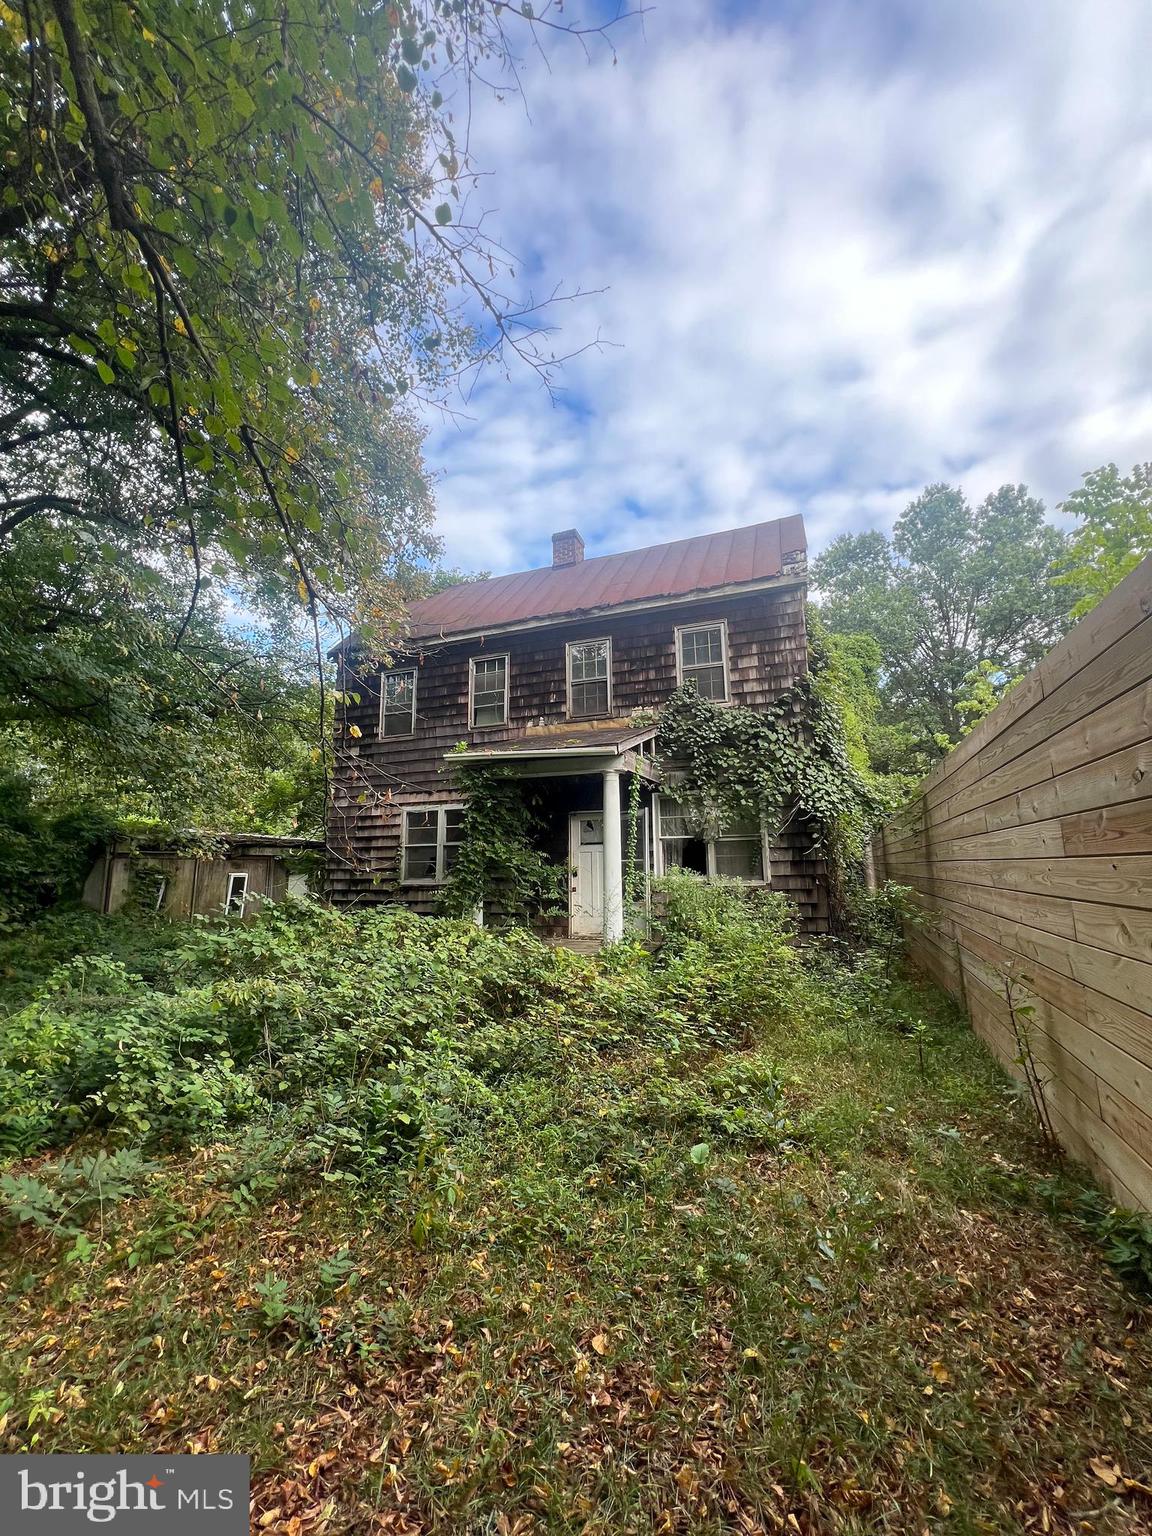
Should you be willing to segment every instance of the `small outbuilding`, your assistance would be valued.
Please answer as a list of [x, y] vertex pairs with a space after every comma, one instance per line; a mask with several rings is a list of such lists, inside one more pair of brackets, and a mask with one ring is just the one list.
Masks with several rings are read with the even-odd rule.
[[287, 896], [308, 894], [324, 844], [300, 837], [245, 833], [221, 833], [189, 831], [179, 833], [164, 842], [119, 838], [110, 843], [93, 865], [83, 888], [83, 904], [107, 914], [128, 909], [155, 913], [175, 921], [187, 921], [196, 916], [217, 917], [225, 913], [240, 917], [252, 914], [266, 900], [280, 901]]

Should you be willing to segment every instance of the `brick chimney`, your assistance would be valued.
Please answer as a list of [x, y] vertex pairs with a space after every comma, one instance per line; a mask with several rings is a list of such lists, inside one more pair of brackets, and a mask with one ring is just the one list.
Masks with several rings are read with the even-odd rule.
[[552, 563], [553, 567], [562, 567], [582, 562], [584, 558], [584, 542], [579, 532], [575, 529], [569, 529], [552, 534], [553, 556]]

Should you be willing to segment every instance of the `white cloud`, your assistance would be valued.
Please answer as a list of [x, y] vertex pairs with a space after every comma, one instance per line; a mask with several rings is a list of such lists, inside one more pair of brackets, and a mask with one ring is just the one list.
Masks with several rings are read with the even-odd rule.
[[959, 478], [976, 497], [1005, 480], [1026, 482], [1052, 502], [1074, 487], [1083, 471], [1111, 458], [1126, 464], [1151, 453], [1152, 105], [1145, 68], [1152, 51], [1152, 11], [1144, 1], [938, 0], [931, 6], [817, 0], [788, 26], [762, 12], [721, 22], [721, 12], [674, 0], [619, 36], [620, 63], [553, 49], [551, 74], [529, 63], [526, 76], [531, 122], [516, 104], [484, 106], [472, 124], [475, 159], [494, 173], [475, 196], [544, 291], [560, 281], [606, 291], [563, 310], [560, 352], [601, 334], [618, 345], [567, 363], [559, 382], [579, 408], [553, 407], [530, 374], [486, 375], [467, 404], [468, 422], [434, 425], [428, 460], [439, 473], [440, 524], [453, 562], [502, 570], [547, 561], [549, 532], [575, 523], [595, 553], [804, 510], [814, 546], [845, 530], [886, 524], [926, 481]]

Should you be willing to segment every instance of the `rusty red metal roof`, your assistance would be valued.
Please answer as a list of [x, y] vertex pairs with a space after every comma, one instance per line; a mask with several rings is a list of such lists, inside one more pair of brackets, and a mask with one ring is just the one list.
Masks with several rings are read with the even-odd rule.
[[793, 516], [612, 555], [596, 557], [560, 567], [548, 567], [454, 586], [409, 606], [411, 638], [467, 633], [537, 619], [565, 617], [646, 600], [692, 594], [782, 576], [786, 557], [807, 550], [802, 516]]

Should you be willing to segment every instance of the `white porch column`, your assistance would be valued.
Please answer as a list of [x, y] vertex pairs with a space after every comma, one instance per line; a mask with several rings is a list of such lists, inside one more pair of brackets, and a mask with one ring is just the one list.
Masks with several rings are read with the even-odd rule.
[[620, 768], [610, 768], [603, 771], [603, 845], [604, 867], [603, 938], [605, 943], [612, 943], [624, 938], [624, 898], [622, 869]]

